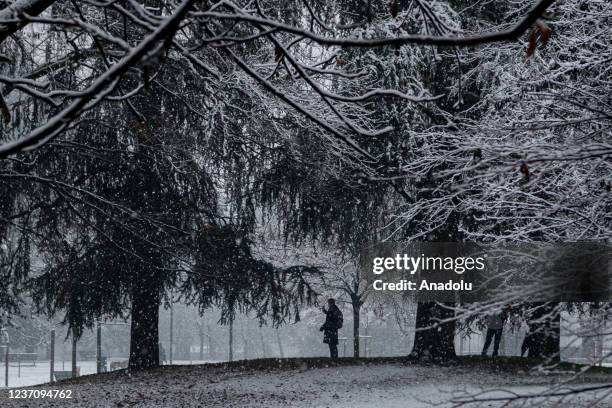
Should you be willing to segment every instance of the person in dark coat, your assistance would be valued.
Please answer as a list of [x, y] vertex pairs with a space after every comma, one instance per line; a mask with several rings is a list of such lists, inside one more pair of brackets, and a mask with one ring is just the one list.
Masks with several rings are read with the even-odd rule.
[[319, 330], [324, 332], [324, 337], [323, 342], [329, 345], [330, 353], [330, 357], [333, 359], [338, 358], [338, 330], [343, 326], [343, 317], [342, 313], [335, 303], [335, 299], [328, 299], [328, 308], [323, 307], [322, 311], [327, 315], [324, 323]]
[[529, 325], [529, 329], [527, 333], [526, 334], [521, 346], [521, 357], [523, 357], [528, 351], [532, 351], [535, 346], [536, 340], [536, 336], [535, 331], [532, 325]]
[[494, 344], [492, 356], [494, 357], [498, 356], [500, 341], [501, 341], [504, 324], [508, 316], [509, 310], [509, 306], [500, 312], [489, 314], [486, 319], [487, 327], [486, 337], [482, 353], [481, 352], [482, 356], [486, 356], [489, 346], [494, 338]]

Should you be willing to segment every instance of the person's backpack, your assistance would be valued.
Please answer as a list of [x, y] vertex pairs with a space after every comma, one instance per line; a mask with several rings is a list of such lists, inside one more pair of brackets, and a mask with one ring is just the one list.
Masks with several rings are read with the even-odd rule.
[[343, 315], [340, 309], [338, 307], [337, 312], [337, 328], [340, 329], [342, 328], [343, 324]]

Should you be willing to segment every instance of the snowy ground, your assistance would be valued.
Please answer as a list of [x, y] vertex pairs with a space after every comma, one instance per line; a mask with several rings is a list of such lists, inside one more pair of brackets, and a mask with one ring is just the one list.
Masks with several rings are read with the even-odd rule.
[[[50, 367], [48, 361], [37, 361], [36, 366], [26, 365], [22, 365], [19, 370], [17, 363], [12, 363], [9, 367], [9, 387], [26, 386], [50, 382]], [[96, 361], [79, 361], [78, 366], [82, 375], [93, 374], [96, 372]], [[55, 363], [55, 371], [71, 371], [71, 361], [66, 361], [62, 362], [60, 361]], [[1, 362], [0, 385], [4, 387], [5, 381], [5, 369], [4, 362]]]
[[[553, 374], [534, 371], [528, 372], [517, 370], [510, 372], [471, 366], [447, 367], [380, 362], [376, 363], [309, 368], [307, 364], [294, 364], [293, 368], [273, 369], [253, 365], [224, 367], [220, 365], [167, 367], [130, 375], [122, 372], [82, 377], [75, 381], [63, 382], [51, 388], [74, 390], [70, 406], [90, 407], [299, 407], [367, 408], [372, 407], [390, 408], [430, 406], [434, 403], [451, 406], [450, 400], [464, 392], [472, 393], [488, 389], [498, 389], [487, 396], [502, 396], [507, 391], [522, 395], [546, 390], [571, 378], [575, 374], [559, 372]], [[559, 405], [564, 407], [595, 406], [612, 407], [612, 399], [600, 393], [566, 400]], [[63, 407], [69, 402], [56, 400], [9, 400], [6, 391], [0, 392], [2, 407], [47, 406]], [[573, 381], [569, 387], [583, 387], [612, 382], [612, 374], [592, 374], [580, 383]], [[555, 406], [549, 402], [535, 401], [533, 406]], [[502, 404], [487, 402], [481, 406], [499, 406]], [[595, 397], [607, 397], [597, 402]]]

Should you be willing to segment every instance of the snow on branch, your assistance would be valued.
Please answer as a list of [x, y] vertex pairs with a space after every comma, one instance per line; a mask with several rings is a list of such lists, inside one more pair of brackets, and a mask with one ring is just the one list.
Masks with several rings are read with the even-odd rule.
[[[356, 38], [347, 38], [336, 36], [327, 36], [319, 35], [307, 29], [282, 23], [278, 21], [250, 14], [240, 13], [228, 13], [213, 11], [194, 13], [198, 16], [223, 20], [243, 21], [268, 27], [275, 30], [298, 35], [316, 42], [322, 45], [349, 47], [367, 47], [398, 46], [410, 44], [419, 45], [460, 46], [473, 46], [487, 43], [507, 41], [517, 39], [529, 29], [556, 0], [539, 0], [522, 20], [509, 30], [490, 32], [469, 36], [454, 36], [450, 37], [422, 35], [401, 35], [390, 37], [366, 39]], [[222, 5], [235, 9], [234, 3], [226, 1], [222, 1], [217, 4]], [[236, 39], [228, 36], [216, 38], [220, 40], [235, 41]]]
[[[169, 3], [159, 8], [148, 8], [136, 2], [127, 3], [86, 1], [69, 5], [63, 10], [52, 6], [56, 1], [15, 1], [0, 11], [0, 43], [2, 47], [0, 63], [22, 61], [7, 69], [11, 73], [1, 77], [0, 108], [7, 129], [0, 142], [0, 159], [40, 147], [69, 128], [80, 115], [104, 101], [124, 102], [130, 112], [142, 121], [143, 117], [129, 100], [149, 87], [153, 78], [170, 60], [208, 81], [216, 81], [236, 67], [282, 102], [312, 121], [326, 133], [334, 150], [345, 151], [337, 142], [345, 145], [349, 153], [369, 162], [379, 160], [360, 145], [360, 139], [385, 135], [395, 128], [391, 126], [377, 126], [369, 118], [353, 114], [378, 98], [397, 98], [410, 103], [429, 103], [441, 97], [430, 93], [418, 82], [406, 88], [381, 88], [373, 80], [377, 73], [349, 61], [344, 54], [351, 47], [378, 48], [382, 46], [421, 45], [467, 46], [516, 39], [536, 22], [553, 1], [538, 1], [514, 27], [470, 36], [448, 35], [450, 29], [428, 4], [419, 1], [419, 6], [440, 36], [394, 33], [374, 38], [363, 38], [345, 34], [347, 27], [326, 22], [334, 16], [321, 16], [307, 0], [292, 12], [302, 17], [295, 19], [288, 14], [270, 17], [260, 2], [255, 2], [253, 8], [242, 8], [239, 2], [220, 1], [207, 8], [196, 2]], [[40, 103], [46, 106], [46, 123], [33, 126], [12, 126], [13, 110], [23, 109], [24, 103]], [[354, 82], [341, 92], [332, 90], [333, 81]], [[309, 27], [294, 26], [289, 21], [304, 21]], [[272, 61], [264, 61], [270, 48], [275, 53]], [[309, 103], [301, 103], [300, 98], [307, 98]]]
[[159, 27], [117, 63], [113, 65], [103, 74], [94, 81], [77, 99], [51, 118], [43, 125], [39, 127], [26, 136], [0, 146], [0, 158], [6, 157], [17, 152], [34, 149], [46, 143], [68, 127], [71, 121], [83, 111], [90, 109], [113, 91], [122, 75], [138, 63], [152, 58], [163, 51], [166, 46], [167, 39], [172, 37], [179, 28], [180, 22], [187, 13], [194, 0], [186, 0], [179, 6], [172, 15], [163, 20]]

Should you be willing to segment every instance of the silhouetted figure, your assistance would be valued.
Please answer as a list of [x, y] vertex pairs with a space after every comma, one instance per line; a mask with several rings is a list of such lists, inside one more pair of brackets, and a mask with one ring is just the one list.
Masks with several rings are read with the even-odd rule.
[[526, 352], [530, 350], [534, 347], [535, 343], [535, 335], [533, 327], [529, 324], [529, 330], [526, 334], [521, 346], [521, 357], [523, 357], [526, 353]]
[[342, 313], [335, 303], [335, 299], [328, 299], [328, 309], [322, 308], [323, 312], [327, 315], [324, 323], [319, 330], [324, 332], [324, 337], [323, 342], [329, 345], [330, 353], [330, 357], [333, 359], [338, 358], [338, 330], [343, 326], [343, 317]]
[[487, 328], [486, 337], [484, 345], [482, 352], [482, 356], [486, 356], [490, 345], [492, 340], [494, 339], [494, 344], [492, 356], [494, 357], [498, 356], [499, 348], [500, 343], [502, 335], [504, 323], [507, 317], [507, 310], [503, 310], [502, 312], [489, 314], [487, 317]]

